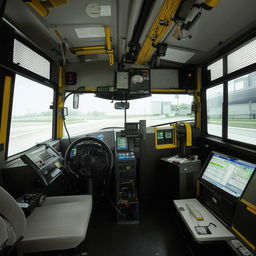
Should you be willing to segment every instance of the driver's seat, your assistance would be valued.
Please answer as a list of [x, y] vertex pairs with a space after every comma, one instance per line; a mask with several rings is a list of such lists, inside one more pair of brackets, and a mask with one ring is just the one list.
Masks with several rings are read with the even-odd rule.
[[[21, 250], [25, 253], [31, 253], [47, 251], [62, 250], [76, 248], [85, 238], [92, 208], [92, 195], [78, 195], [76, 196], [47, 197], [43, 205], [35, 208], [33, 212], [29, 215], [27, 219], [23, 218], [26, 226], [24, 234], [24, 238], [21, 242]], [[15, 216], [14, 211], [20, 211], [15, 199], [10, 196], [1, 186], [0, 189], [0, 215], [4, 215], [3, 217], [9, 220], [10, 224], [14, 226], [17, 221], [14, 216]]]

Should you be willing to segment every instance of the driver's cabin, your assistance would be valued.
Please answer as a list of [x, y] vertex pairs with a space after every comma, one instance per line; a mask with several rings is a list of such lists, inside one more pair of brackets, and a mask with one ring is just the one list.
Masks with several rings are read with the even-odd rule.
[[38, 255], [139, 256], [256, 255], [256, 31], [256, 1], [246, 0], [83, 0], [0, 0], [0, 217], [0, 255]]

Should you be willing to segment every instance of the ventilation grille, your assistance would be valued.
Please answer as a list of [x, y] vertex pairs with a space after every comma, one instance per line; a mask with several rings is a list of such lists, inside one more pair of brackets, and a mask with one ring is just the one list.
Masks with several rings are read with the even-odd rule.
[[15, 39], [14, 41], [13, 56], [13, 63], [19, 65], [19, 66], [45, 78], [50, 79], [50, 62], [46, 59], [25, 45], [19, 41]]
[[248, 66], [252, 64], [256, 63], [256, 39], [255, 39], [244, 46], [237, 50], [227, 56], [228, 60], [228, 73], [231, 73], [238, 70]]
[[211, 81], [212, 81], [223, 76], [223, 59], [221, 59], [217, 61], [208, 66], [207, 69], [210, 70], [211, 77]]

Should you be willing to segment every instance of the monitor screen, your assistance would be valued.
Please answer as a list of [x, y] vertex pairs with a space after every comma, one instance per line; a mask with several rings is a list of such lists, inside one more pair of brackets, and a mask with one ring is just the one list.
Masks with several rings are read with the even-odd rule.
[[118, 136], [117, 139], [117, 151], [127, 151], [128, 149], [128, 144], [127, 139], [126, 137], [122, 137]]
[[173, 144], [174, 135], [173, 137], [174, 129], [172, 128], [158, 128], [157, 131], [156, 136], [157, 134], [157, 143], [158, 145], [169, 144]]
[[218, 153], [212, 153], [210, 160], [202, 174], [201, 179], [202, 181], [206, 181], [212, 185], [224, 191], [237, 198], [239, 198], [243, 192], [255, 169], [256, 165], [251, 163], [247, 162]]
[[164, 139], [164, 132], [162, 131], [158, 131], [157, 134], [157, 139], [159, 140]]
[[166, 127], [156, 127], [155, 130], [155, 145], [157, 149], [161, 149], [172, 148], [176, 147], [175, 130], [173, 126], [170, 126]]

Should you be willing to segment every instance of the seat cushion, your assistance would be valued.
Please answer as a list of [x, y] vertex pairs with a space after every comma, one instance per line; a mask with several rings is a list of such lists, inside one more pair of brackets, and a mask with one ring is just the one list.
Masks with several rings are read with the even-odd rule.
[[22, 242], [22, 245], [24, 253], [69, 249], [77, 247], [84, 239], [86, 234], [92, 208], [92, 195], [80, 195], [78, 196], [74, 196], [52, 197], [46, 198], [45, 203], [40, 207], [36, 207], [32, 213], [27, 217], [27, 227], [24, 238]]

